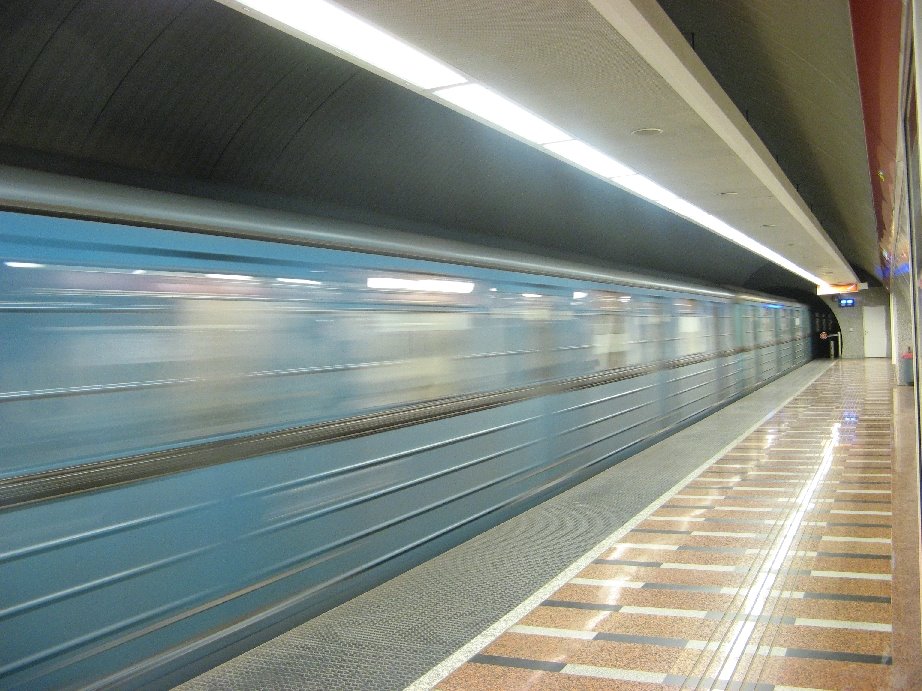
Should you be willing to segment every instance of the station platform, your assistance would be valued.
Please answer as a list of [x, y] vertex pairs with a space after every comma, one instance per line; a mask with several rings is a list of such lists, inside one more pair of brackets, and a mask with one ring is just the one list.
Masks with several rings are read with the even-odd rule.
[[920, 689], [919, 487], [912, 388], [896, 386], [886, 360], [813, 361], [620, 464], [416, 568], [178, 687], [182, 689], [679, 689]]

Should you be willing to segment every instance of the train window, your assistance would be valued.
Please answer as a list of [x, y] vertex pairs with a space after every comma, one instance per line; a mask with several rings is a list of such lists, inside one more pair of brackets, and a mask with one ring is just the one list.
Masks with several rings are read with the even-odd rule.
[[677, 358], [707, 352], [710, 348], [710, 335], [711, 323], [707, 316], [707, 306], [702, 300], [688, 300], [675, 301], [677, 325], [677, 343], [676, 352]]
[[755, 313], [758, 308], [753, 305], [741, 305], [741, 315], [743, 339], [743, 346], [750, 349], [755, 347], [757, 338], [756, 335], [757, 330], [756, 317]]
[[717, 303], [715, 306], [717, 330], [716, 342], [715, 346], [717, 350], [722, 351], [732, 349], [734, 346], [735, 336], [731, 305], [727, 303]]
[[758, 308], [759, 312], [757, 319], [757, 331], [758, 345], [768, 345], [774, 342], [776, 337], [775, 332], [775, 326], [776, 310], [763, 306]]
[[789, 307], [783, 310], [784, 317], [783, 326], [781, 337], [785, 340], [793, 338], [795, 333], [794, 326], [794, 311]]
[[629, 360], [628, 353], [630, 347], [631, 315], [631, 295], [607, 291], [593, 291], [587, 295], [588, 299], [586, 305], [590, 311], [589, 318], [592, 324], [591, 343], [591, 357], [593, 368], [598, 370], [613, 369], [627, 365]]
[[636, 296], [631, 301], [634, 322], [628, 352], [628, 364], [633, 365], [647, 364], [660, 361], [664, 358], [663, 352], [665, 335], [663, 309], [660, 300], [654, 297]]

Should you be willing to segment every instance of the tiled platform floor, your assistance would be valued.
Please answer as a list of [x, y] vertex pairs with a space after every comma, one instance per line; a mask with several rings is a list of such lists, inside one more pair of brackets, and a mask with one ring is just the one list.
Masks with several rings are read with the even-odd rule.
[[[922, 689], [919, 641], [918, 522], [911, 520], [897, 526], [893, 516], [918, 515], [917, 481], [894, 452], [894, 390], [886, 361], [839, 362], [767, 421], [672, 494], [630, 530], [621, 532], [582, 559], [574, 576], [548, 594], [539, 592], [528, 613], [438, 683], [439, 689], [863, 689]], [[894, 570], [901, 579], [901, 588], [894, 587]], [[916, 463], [909, 452], [903, 462]]]
[[[652, 689], [668, 687], [661, 683], [572, 674], [573, 670], [643, 670], [647, 659], [654, 679], [688, 670], [681, 682], [708, 689], [707, 675], [720, 677], [734, 644], [750, 681], [758, 674], [776, 680], [779, 663], [804, 669], [788, 686], [822, 687], [819, 674], [849, 664], [858, 674], [871, 669], [871, 681], [856, 675], [840, 688], [919, 689], [918, 483], [911, 387], [890, 388], [886, 362], [838, 362], [819, 383], [825, 390], [770, 419], [780, 406], [825, 372], [830, 362], [816, 360], [581, 484], [350, 601], [182, 685], [181, 689], [402, 689], [417, 680], [416, 688]], [[762, 567], [798, 515], [797, 498], [823, 461], [787, 457], [788, 446], [823, 451], [836, 421], [839, 435], [825, 476], [834, 480], [885, 481], [844, 475], [853, 472], [886, 473], [888, 402], [893, 391], [904, 402], [895, 419], [895, 447], [907, 449], [905, 462], [891, 465], [891, 485], [868, 485], [875, 492], [891, 489], [894, 495], [834, 491], [863, 488], [842, 483], [813, 491], [817, 506], [800, 516], [801, 530], [792, 534], [788, 552], [817, 553], [786, 556], [762, 584], [769, 596], [747, 608], [740, 584], [758, 584], [759, 565], [736, 571], [754, 556]], [[803, 619], [880, 624], [883, 611], [893, 615], [892, 632], [804, 625]], [[559, 574], [651, 584], [641, 588], [573, 584], [565, 588]], [[887, 529], [854, 524], [888, 524], [892, 518], [891, 544], [822, 540], [824, 533], [832, 537], [888, 537]], [[804, 572], [837, 570], [894, 578], [887, 580], [808, 575]], [[753, 490], [753, 478], [796, 481], [775, 483], [772, 490], [787, 489], [789, 502], [778, 492]], [[801, 650], [872, 655], [876, 658], [821, 659]], [[685, 565], [680, 569], [592, 562], [598, 559]], [[724, 456], [691, 486], [677, 491], [704, 463]], [[659, 514], [642, 525], [635, 516], [659, 500]], [[825, 414], [824, 439], [803, 434]], [[745, 431], [761, 427], [732, 454], [723, 455]], [[832, 514], [831, 510], [882, 510], [894, 515]], [[685, 610], [685, 616], [656, 615], [638, 607]], [[549, 636], [532, 629], [505, 630], [514, 625], [563, 630]], [[857, 558], [853, 553], [883, 556], [893, 546], [892, 570], [887, 559]], [[576, 651], [567, 674], [557, 671], [569, 650]], [[723, 547], [763, 550], [749, 555], [724, 551]], [[770, 450], [761, 469], [752, 453]], [[671, 605], [659, 598], [672, 593], [684, 599]], [[804, 475], [757, 475], [779, 469]], [[851, 559], [829, 569], [825, 559]], [[474, 655], [494, 656], [460, 666]], [[626, 535], [629, 528], [678, 532], [636, 532]], [[692, 521], [687, 518], [737, 519], [733, 521]], [[846, 526], [815, 526], [815, 522], [851, 524]], [[565, 608], [544, 600], [567, 599]], [[807, 592], [830, 595], [826, 598], [805, 597]], [[761, 525], [738, 520], [771, 520]], [[730, 538], [702, 533], [734, 533]], [[893, 509], [873, 501], [892, 501]], [[806, 594], [796, 599], [784, 590]], [[839, 598], [856, 594], [870, 599]]]

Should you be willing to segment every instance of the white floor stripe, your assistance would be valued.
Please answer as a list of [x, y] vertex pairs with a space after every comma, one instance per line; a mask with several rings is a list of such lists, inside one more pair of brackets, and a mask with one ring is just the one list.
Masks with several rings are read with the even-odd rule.
[[[819, 371], [790, 396], [697, 468], [682, 479], [623, 526], [598, 544], [557, 576], [540, 588], [521, 604], [502, 617], [464, 646], [427, 672], [407, 687], [406, 691], [428, 691], [494, 640], [503, 632], [522, 618], [603, 553], [615, 546], [622, 536], [628, 533], [707, 469], [775, 415], [829, 370], [834, 363], [830, 361], [828, 365]], [[690, 616], [688, 610], [681, 616]]]
[[619, 542], [615, 549], [622, 548], [654, 550], [663, 550], [674, 551], [679, 549], [679, 545], [673, 545], [661, 543], [637, 543]]
[[514, 625], [507, 630], [510, 632], [531, 635], [538, 635], [561, 638], [591, 640], [595, 637], [596, 631], [591, 631], [532, 626], [520, 625]]
[[711, 531], [692, 531], [691, 536], [703, 536], [724, 537], [745, 538], [764, 537], [762, 533], [743, 532]]
[[820, 538], [825, 541], [857, 543], [868, 543], [891, 544], [891, 539], [887, 538], [869, 537], [830, 536], [825, 535]]
[[891, 490], [859, 490], [839, 489], [834, 490], [838, 493], [857, 494], [891, 494]]
[[811, 570], [809, 576], [816, 577], [841, 578], [846, 578], [862, 580], [868, 580], [889, 581], [893, 580], [891, 574], [881, 573], [849, 572], [813, 570]]
[[571, 578], [568, 582], [575, 585], [584, 585], [600, 587], [634, 588], [634, 589], [643, 587], [644, 582], [633, 581], [626, 579], [604, 579], [582, 578]]
[[788, 489], [784, 488], [760, 487], [734, 487], [731, 491], [751, 491], [774, 492], [788, 492]]
[[752, 475], [770, 475], [793, 476], [801, 476], [811, 474], [808, 472], [801, 472], [779, 471], [751, 471], [747, 474]]
[[685, 570], [705, 571], [716, 572], [732, 572], [736, 570], [736, 566], [687, 563], [683, 563], [662, 563], [662, 568], [667, 568]]
[[833, 514], [854, 515], [863, 515], [886, 516], [890, 516], [893, 514], [888, 511], [872, 511], [834, 509], [829, 512]]
[[813, 619], [796, 617], [795, 620], [795, 625], [799, 625], [828, 628], [883, 632], [892, 632], [892, 625], [883, 623], [837, 620]]
[[589, 665], [568, 664], [563, 668], [562, 673], [577, 676], [600, 678], [622, 681], [663, 684], [667, 678], [666, 674], [635, 670], [593, 666]]
[[620, 611], [621, 613], [634, 614], [643, 614], [657, 616], [679, 617], [702, 618], [707, 618], [708, 611], [698, 610], [651, 607], [637, 606], [623, 606]]
[[720, 642], [716, 641], [689, 640], [686, 645], [686, 649], [704, 651], [715, 651], [719, 648]]

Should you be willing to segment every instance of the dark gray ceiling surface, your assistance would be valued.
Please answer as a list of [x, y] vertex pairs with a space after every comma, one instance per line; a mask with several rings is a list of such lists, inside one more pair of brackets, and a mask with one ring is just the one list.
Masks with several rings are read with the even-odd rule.
[[867, 148], [848, 0], [657, 0], [771, 152], [842, 253], [872, 281], [880, 263], [874, 207], [869, 177]]
[[616, 268], [676, 274], [703, 281], [769, 290], [778, 287], [812, 289], [804, 281], [690, 223], [407, 90], [209, 0], [28, 0], [13, 0], [0, 6], [0, 162], [160, 189], [374, 223], [500, 247], [525, 249]]

